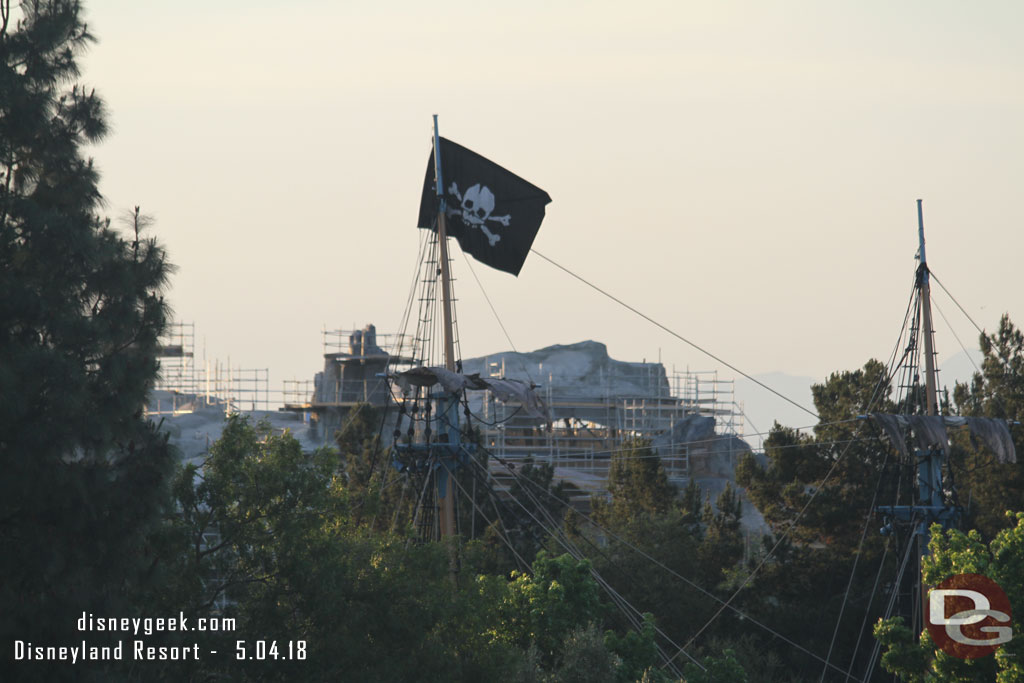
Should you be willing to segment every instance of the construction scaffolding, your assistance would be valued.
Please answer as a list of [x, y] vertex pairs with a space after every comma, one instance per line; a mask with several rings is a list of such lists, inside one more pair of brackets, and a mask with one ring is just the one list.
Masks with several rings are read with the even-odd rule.
[[183, 393], [195, 393], [196, 388], [195, 347], [195, 323], [172, 322], [167, 324], [165, 331], [158, 345], [159, 374], [154, 388], [159, 391], [167, 391]]
[[[593, 490], [603, 490], [612, 454], [631, 440], [646, 439], [656, 451], [670, 479], [680, 481], [707, 473], [712, 456], [733, 466], [737, 457], [747, 450], [743, 437], [743, 410], [735, 399], [735, 380], [720, 378], [717, 371], [667, 371], [661, 363], [618, 363], [617, 371], [603, 365], [581, 382], [579, 377], [569, 380], [553, 366], [517, 358], [507, 361], [505, 355], [470, 360], [483, 377], [498, 378], [526, 374], [544, 383], [537, 389], [547, 406], [550, 422], [529, 415], [517, 405], [498, 402], [491, 393], [469, 391], [468, 400], [479, 425], [483, 446], [503, 460], [549, 463], [575, 483], [593, 481]], [[307, 423], [321, 424], [324, 436], [329, 436], [344, 413], [361, 402], [382, 408], [400, 398], [385, 377], [412, 366], [410, 338], [394, 334], [378, 334], [372, 324], [360, 329], [322, 329], [324, 368], [313, 380], [283, 380], [281, 391], [270, 391], [269, 370], [238, 367], [218, 361], [195, 362], [195, 324], [171, 323], [160, 345], [161, 373], [149, 414], [181, 414], [212, 404], [229, 412], [283, 409], [304, 414]], [[491, 463], [496, 476], [504, 469], [495, 458]]]
[[195, 325], [191, 322], [170, 322], [167, 326], [158, 346], [159, 371], [152, 396], [146, 411], [147, 415], [173, 415], [191, 412], [200, 407], [215, 406], [221, 407], [227, 413], [250, 410], [274, 410], [280, 404], [271, 397], [269, 368], [244, 368], [232, 366], [231, 362], [209, 361], [195, 362]]
[[[692, 456], [725, 451], [731, 464], [742, 451], [743, 422], [741, 406], [735, 401], [735, 381], [719, 379], [717, 371], [672, 372], [669, 378], [670, 392], [652, 381], [650, 396], [618, 396], [608, 387], [602, 396], [571, 395], [556, 384], [549, 384], [541, 389], [552, 419], [550, 426], [526, 414], [516, 406], [503, 404], [481, 394], [478, 399], [482, 404], [481, 433], [485, 446], [502, 460], [551, 463], [559, 478], [570, 478], [578, 485], [593, 479], [593, 490], [602, 490], [607, 476], [612, 453], [628, 442], [640, 439], [650, 443], [657, 452], [670, 479], [686, 480], [702, 469], [694, 465]], [[689, 418], [714, 418], [713, 431], [702, 436], [697, 444], [687, 432], [677, 433], [677, 427]], [[492, 473], [503, 477], [505, 467], [500, 462], [492, 462]], [[492, 367], [496, 377], [504, 367]]]

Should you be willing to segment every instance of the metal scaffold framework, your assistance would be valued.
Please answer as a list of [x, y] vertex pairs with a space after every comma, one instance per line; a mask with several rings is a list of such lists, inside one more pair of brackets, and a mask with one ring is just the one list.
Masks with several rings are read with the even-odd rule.
[[218, 360], [197, 362], [195, 356], [195, 324], [191, 322], [170, 322], [167, 326], [158, 346], [159, 374], [154, 386], [154, 393], [146, 412], [151, 415], [171, 415], [191, 412], [200, 407], [219, 406], [227, 413], [248, 410], [275, 410], [278, 404], [271, 396], [269, 373], [268, 368], [243, 368], [232, 365], [229, 358], [225, 364]]
[[[626, 396], [616, 393], [609, 382], [600, 396], [580, 395], [550, 379], [540, 390], [552, 419], [550, 425], [524, 413], [518, 407], [499, 402], [481, 392], [470, 392], [481, 404], [481, 436], [489, 451], [507, 461], [527, 460], [549, 463], [558, 468], [594, 478], [593, 490], [602, 490], [613, 452], [632, 439], [657, 440], [662, 464], [671, 479], [685, 479], [691, 477], [691, 440], [683, 438], [677, 439], [673, 428], [681, 421], [693, 416], [714, 418], [714, 435], [738, 456], [742, 452], [736, 446], [743, 435], [742, 411], [734, 396], [734, 380], [720, 380], [716, 371], [672, 372], [667, 386], [651, 381], [646, 394]], [[488, 363], [488, 372], [495, 377], [501, 376], [505, 369], [500, 364]], [[497, 459], [491, 464], [495, 473], [503, 474], [504, 466]], [[698, 446], [706, 450], [708, 444], [703, 442]]]

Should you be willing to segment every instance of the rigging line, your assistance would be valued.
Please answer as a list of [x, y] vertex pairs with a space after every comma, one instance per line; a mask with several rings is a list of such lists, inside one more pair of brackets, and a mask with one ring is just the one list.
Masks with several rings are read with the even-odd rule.
[[459, 332], [459, 326], [456, 302], [458, 301], [455, 290], [455, 284], [457, 281], [453, 274], [451, 250], [449, 248], [448, 253], [448, 268], [450, 276], [449, 283], [449, 291], [451, 306], [451, 324], [452, 328], [454, 359], [456, 370], [460, 369], [462, 365], [461, 338]]
[[[386, 376], [374, 386], [372, 393], [376, 393], [377, 389], [382, 384], [386, 384], [387, 394], [381, 415], [380, 425], [377, 436], [373, 444], [374, 448], [369, 471], [367, 478], [368, 482], [372, 479], [373, 473], [380, 455], [382, 451], [383, 433], [387, 419], [388, 411], [392, 403], [392, 385]], [[369, 405], [369, 400], [359, 404], [360, 411], [364, 405]], [[382, 477], [382, 488], [383, 482], [386, 477]]]
[[[800, 448], [814, 446], [836, 445], [862, 441], [876, 440], [882, 437], [874, 435], [866, 437], [858, 437], [845, 440], [819, 441], [803, 444], [796, 444], [776, 446], [772, 446], [772, 450], [780, 450], [790, 448]], [[718, 435], [710, 438], [684, 442], [680, 442], [676, 444], [689, 446], [713, 444], [723, 439], [733, 438], [732, 435]], [[585, 454], [589, 456], [600, 455], [613, 455], [622, 449], [609, 449], [605, 450], [587, 450]], [[820, 427], [859, 422], [860, 418], [849, 419], [822, 423], [813, 427]], [[624, 460], [666, 457], [659, 455], [653, 454], [646, 456], [623, 456]], [[493, 426], [507, 421], [511, 416], [505, 420], [493, 423], [486, 423], [474, 413], [471, 413], [471, 417], [478, 422]], [[771, 435], [772, 431], [748, 434], [743, 436]], [[588, 429], [598, 439], [604, 438]], [[763, 452], [763, 448], [759, 450], [751, 449], [751, 452]], [[798, 431], [809, 427], [791, 428]]]
[[[891, 616], [892, 609], [899, 594], [899, 587], [902, 582], [903, 578], [909, 558], [915, 546], [913, 539], [913, 533], [907, 541], [907, 548], [902, 561], [885, 610], [881, 619], [883, 621]], [[863, 679], [861, 679], [861, 683], [866, 683], [870, 678], [879, 654], [881, 646], [881, 642], [876, 639], [874, 645]]]
[[902, 363], [903, 358], [908, 354], [906, 349], [900, 361], [895, 361], [895, 359], [907, 330], [908, 321], [910, 320], [916, 293], [916, 277], [915, 275], [914, 285], [911, 290], [904, 319], [900, 329], [900, 333], [889, 360], [887, 367], [888, 372], [891, 373], [900, 366], [895, 363]]
[[[403, 480], [400, 475], [396, 475], [396, 478], [391, 481], [385, 485], [384, 484], [378, 492], [378, 494]], [[365, 497], [352, 506], [351, 510], [356, 510], [360, 508], [365, 504], [367, 499]], [[374, 519], [376, 519], [377, 515], [375, 512]], [[385, 475], [388, 473], [386, 471]]]
[[[855, 575], [870, 522], [874, 512], [878, 494], [885, 472], [885, 467], [888, 462], [891, 451], [887, 449], [883, 463], [880, 469], [876, 486], [865, 520], [847, 585], [844, 594], [843, 600], [826, 658], [826, 661], [830, 660], [839, 631]], [[827, 666], [822, 671], [820, 681], [823, 683], [827, 672]]]
[[523, 406], [520, 405], [508, 416], [501, 420], [496, 420], [493, 422], [487, 422], [470, 411], [470, 416], [478, 423], [486, 426], [493, 427], [501, 425], [506, 423], [512, 419], [522, 410]]
[[929, 274], [940, 286], [940, 287], [972, 324], [980, 334], [985, 334], [981, 327], [977, 324], [949, 291], [945, 287], [940, 280], [929, 267]]
[[883, 554], [881, 558], [871, 594], [867, 603], [864, 616], [850, 661], [846, 680], [849, 681], [854, 667], [859, 649], [868, 620], [871, 613], [871, 606], [877, 593], [881, 575], [885, 566], [885, 562], [888, 555], [891, 538], [887, 538], [886, 541]]
[[643, 313], [637, 309], [580, 276], [531, 247], [530, 251], [576, 279], [642, 318], [697, 350], [756, 384], [766, 390], [812, 416], [818, 418], [818, 414], [729, 363], [707, 350]]
[[[982, 370], [974, 360], [969, 351], [967, 350], [940, 307], [938, 306], [937, 302], [933, 301], [933, 304], [936, 309], [965, 354], [977, 373], [982, 373]], [[997, 393], [994, 398], [1003, 410], [1005, 414], [1009, 415], [1010, 414], [1004, 401]], [[953, 463], [951, 459], [949, 463]]]
[[[568, 536], [547, 510], [526, 487], [521, 486], [520, 490], [527, 496], [541, 514], [547, 518], [550, 528], [530, 512], [530, 511], [516, 496], [512, 496], [513, 500], [552, 538], [558, 543], [573, 557], [578, 560], [587, 559], [585, 555]], [[619, 593], [591, 566], [590, 573], [595, 582], [606, 591], [633, 629], [641, 631], [643, 623], [642, 614]], [[679, 647], [674, 642], [655, 625], [655, 630], [665, 638], [672, 646]], [[660, 646], [656, 646], [663, 661], [667, 660], [667, 656]]]
[[[677, 572], [620, 536], [604, 528], [591, 518], [579, 511], [574, 511], [605, 535], [616, 540], [693, 588], [714, 601], [723, 605], [742, 618], [752, 623], [797, 649], [820, 662], [826, 662], [823, 658], [756, 619], [728, 603]], [[569, 507], [569, 503], [562, 501], [549, 492], [541, 488], [542, 491], [563, 505]], [[509, 464], [500, 457], [493, 456], [511, 472]], [[836, 665], [829, 664], [830, 667], [841, 673], [848, 673]], [[526, 481], [540, 488], [538, 484], [525, 477]]]
[[910, 413], [914, 412], [914, 386], [919, 381], [921, 348], [920, 339], [922, 319], [918, 295], [918, 301], [916, 302], [914, 315], [911, 320], [911, 327], [908, 333], [908, 345], [901, 368], [902, 372], [902, 383], [898, 389], [905, 392], [898, 402], [904, 412]]
[[[526, 487], [521, 486], [521, 489], [537, 507], [538, 511], [549, 519], [550, 529], [539, 519], [514, 495], [510, 496], [539, 526], [567, 550], [569, 554], [578, 560], [587, 558], [569, 538], [552, 517], [549, 511], [529, 491]], [[643, 616], [638, 609], [631, 604], [620, 594], [591, 566], [590, 571], [596, 582], [606, 590], [615, 603], [616, 596], [623, 603], [636, 615], [630, 613], [617, 604], [635, 630], [640, 631], [644, 623], [634, 615]], [[655, 631], [668, 641], [674, 647], [680, 647], [656, 625], [654, 625]], [[673, 666], [659, 645], [659, 654], [668, 666], [678, 675], [678, 670]], [[701, 663], [684, 651], [682, 652], [702, 670], [706, 670]], [[526, 479], [533, 482], [528, 478], [511, 470], [514, 479]]]
[[[431, 471], [428, 469], [424, 476], [424, 485], [421, 491], [415, 506], [411, 522], [413, 529], [417, 529], [423, 513], [423, 502], [425, 498], [427, 490], [432, 480]], [[407, 539], [406, 546], [406, 550], [412, 539], [411, 536]]]
[[958, 336], [942, 310], [935, 301], [931, 301], [934, 307], [939, 312], [940, 316], [946, 324], [949, 330], [956, 340], [976, 371], [980, 373], [981, 370]]
[[[617, 570], [621, 576], [628, 579], [629, 573], [624, 570], [606, 553], [584, 534], [580, 533], [580, 538], [584, 541], [607, 561], [609, 565]], [[679, 647], [668, 635], [663, 634], [666, 639], [672, 646]], [[695, 660], [687, 654], [694, 663], [703, 670], [706, 670], [700, 662]], [[670, 665], [670, 668], [678, 677], [679, 673], [677, 667]], [[614, 590], [606, 580], [605, 582], [608, 586], [609, 590]], [[662, 659], [668, 659], [661, 652], [659, 647], [659, 654], [662, 654]], [[658, 633], [662, 632], [655, 624], [655, 628]]]
[[[413, 279], [410, 285], [409, 293], [406, 306], [399, 327], [400, 334], [398, 343], [397, 356], [400, 358], [404, 349], [406, 333], [411, 313], [415, 302], [417, 287], [420, 278], [421, 266], [426, 256], [428, 241], [425, 235], [421, 235], [420, 244], [414, 270]], [[413, 348], [411, 355], [415, 356], [415, 348]]]
[[[628, 615], [634, 613], [632, 619], [626, 618], [634, 624], [634, 630], [641, 631], [645, 622], [644, 615], [603, 578], [592, 566], [591, 573], [593, 577], [605, 590], [621, 610]], [[659, 656], [674, 675], [681, 678], [682, 674], [676, 666], [668, 662], [668, 656], [660, 645], [655, 643]], [[653, 630], [675, 648], [679, 646], [665, 632], [652, 621]], [[707, 670], [702, 663], [688, 653], [684, 653], [693, 663], [703, 671]]]
[[[398, 328], [399, 333], [396, 357], [401, 360], [405, 348], [410, 318], [415, 304], [422, 264], [426, 257], [428, 246], [428, 240], [425, 233], [420, 238], [420, 244], [414, 270], [413, 276], [405, 309]], [[409, 354], [414, 360], [416, 355], [416, 333], [414, 329]], [[384, 372], [392, 364], [390, 358]]]
[[[644, 615], [612, 586], [592, 565], [591, 573], [597, 582], [602, 585], [612, 598], [625, 604], [635, 615], [631, 621], [637, 631], [641, 631], [644, 623]], [[578, 559], [589, 559], [569, 537], [563, 526], [557, 523], [548, 509], [526, 488], [521, 487], [534, 503], [539, 511], [548, 519], [553, 529], [564, 538], [566, 543], [572, 547], [578, 555]], [[661, 658], [674, 674], [681, 677], [681, 672], [670, 662], [666, 653], [658, 646], [658, 651]], [[656, 633], [660, 635], [672, 646], [676, 648], [681, 647], [655, 623], [651, 624]], [[705, 667], [696, 659], [684, 651], [685, 655], [697, 666], [702, 670], [706, 671]], [[584, 536], [583, 538], [593, 547], [598, 548]], [[602, 552], [605, 557], [611, 562], [610, 558]], [[549, 530], [550, 535], [556, 535]]]
[[[504, 508], [504, 502], [499, 500], [496, 495], [490, 482], [488, 482], [486, 477], [481, 478], [470, 468], [469, 472], [478, 483], [482, 483], [495, 512], [496, 519], [509, 542], [511, 542], [511, 536], [505, 523], [500, 510], [498, 508], [498, 502], [502, 502]], [[523, 569], [529, 574], [531, 571], [530, 565], [520, 558], [516, 557], [521, 560]], [[479, 468], [483, 471], [483, 464], [476, 463]], [[463, 448], [463, 453], [469, 453]], [[471, 462], [475, 462], [470, 455]]]
[[[401, 476], [397, 474], [390, 484], [384, 484], [383, 481], [386, 481], [392, 467], [387, 469], [382, 476], [382, 485], [378, 491], [378, 496], [382, 496], [386, 489], [402, 480]], [[382, 506], [378, 505], [375, 510], [372, 519], [368, 528], [368, 534], [373, 535]], [[366, 501], [368, 497], [364, 497], [362, 501], [353, 506], [353, 509], [359, 509]]]
[[[790, 533], [822, 489], [852, 445], [852, 443], [847, 445], [840, 456], [835, 460], [819, 486], [815, 490], [784, 532], [756, 567], [747, 576], [740, 585], [712, 616], [687, 642], [685, 646], [689, 647], [732, 602], [767, 562], [779, 547], [788, 537]], [[843, 670], [824, 659], [815, 655], [815, 657], [824, 663], [827, 667], [831, 667], [845, 674]]]
[[[860, 417], [837, 420], [826, 422], [820, 422], [814, 425], [809, 425], [797, 427], [786, 427], [796, 432], [824, 427], [857, 422], [861, 421]], [[716, 435], [715, 437], [694, 441], [685, 442], [688, 444], [701, 444], [710, 443], [723, 438], [728, 438], [734, 435]], [[767, 431], [755, 432], [748, 434], [744, 434], [744, 438], [751, 436], [763, 436], [772, 434], [772, 430]], [[475, 420], [483, 422], [474, 412], [472, 416]], [[594, 453], [615, 452], [613, 451], [597, 451]], [[595, 434], [595, 438], [603, 438], [598, 435]], [[888, 377], [886, 381], [890, 381], [892, 377]]]
[[[710, 625], [758, 573], [793, 530], [796, 524], [819, 494], [854, 443], [850, 441], [835, 460], [823, 479], [782, 535], [751, 573], [748, 574], [728, 599], [696, 634], [686, 643], [687, 647], [707, 629]], [[880, 397], [882, 389], [889, 382], [888, 378], [883, 378], [878, 381], [869, 400], [866, 402], [864, 412], [868, 413]], [[826, 666], [833, 666], [825, 659]], [[838, 667], [833, 667], [841, 671]]]
[[535, 383], [522, 356], [517, 349], [492, 302], [475, 271], [470, 260], [464, 251], [462, 253], [471, 273], [501, 329], [512, 350], [517, 356], [521, 367], [532, 384]]
[[[828, 441], [821, 441], [775, 446], [770, 447], [772, 451], [794, 448], [811, 448], [819, 446], [839, 445], [880, 440], [881, 436], [869, 436], [849, 439]], [[616, 455], [621, 449], [579, 452], [575, 457], [569, 453], [559, 456], [570, 461], [577, 459], [582, 460], [591, 456]], [[677, 456], [653, 454], [647, 455], [621, 455], [618, 459], [622, 461], [627, 461], [649, 459], [665, 459]], [[677, 446], [684, 446], [698, 445], [711, 442], [709, 439], [695, 442], [676, 443]], [[754, 453], [753, 448], [750, 452]]]
[[401, 477], [403, 484], [401, 496], [398, 503], [395, 507], [394, 512], [389, 530], [393, 534], [397, 526], [399, 516], [407, 498], [410, 489], [409, 484], [411, 478], [408, 473], [404, 473], [406, 476]]
[[[454, 475], [453, 471], [442, 461], [442, 465], [448, 474], [449, 480], [455, 483], [458, 488], [469, 500], [474, 510], [477, 511], [484, 520], [491, 524], [490, 520]], [[516, 550], [512, 544], [510, 539], [499, 535], [519, 562], [529, 572], [529, 565]]]

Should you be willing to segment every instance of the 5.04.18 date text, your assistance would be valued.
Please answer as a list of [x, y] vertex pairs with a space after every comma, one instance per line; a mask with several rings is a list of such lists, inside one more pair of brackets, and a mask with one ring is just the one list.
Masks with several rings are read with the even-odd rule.
[[236, 645], [236, 660], [243, 660], [306, 660], [306, 640], [288, 641], [283, 641], [279, 644], [277, 640], [261, 640], [251, 641], [237, 640]]

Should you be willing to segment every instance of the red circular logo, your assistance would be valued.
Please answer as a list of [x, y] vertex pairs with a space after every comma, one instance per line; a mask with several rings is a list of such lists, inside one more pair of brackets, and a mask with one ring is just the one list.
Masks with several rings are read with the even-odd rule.
[[929, 591], [924, 607], [925, 624], [932, 639], [941, 650], [952, 656], [963, 659], [973, 659], [989, 655], [1012, 638], [1012, 617], [1009, 599], [1003, 590], [995, 581], [978, 574], [958, 574], [947, 579]]

